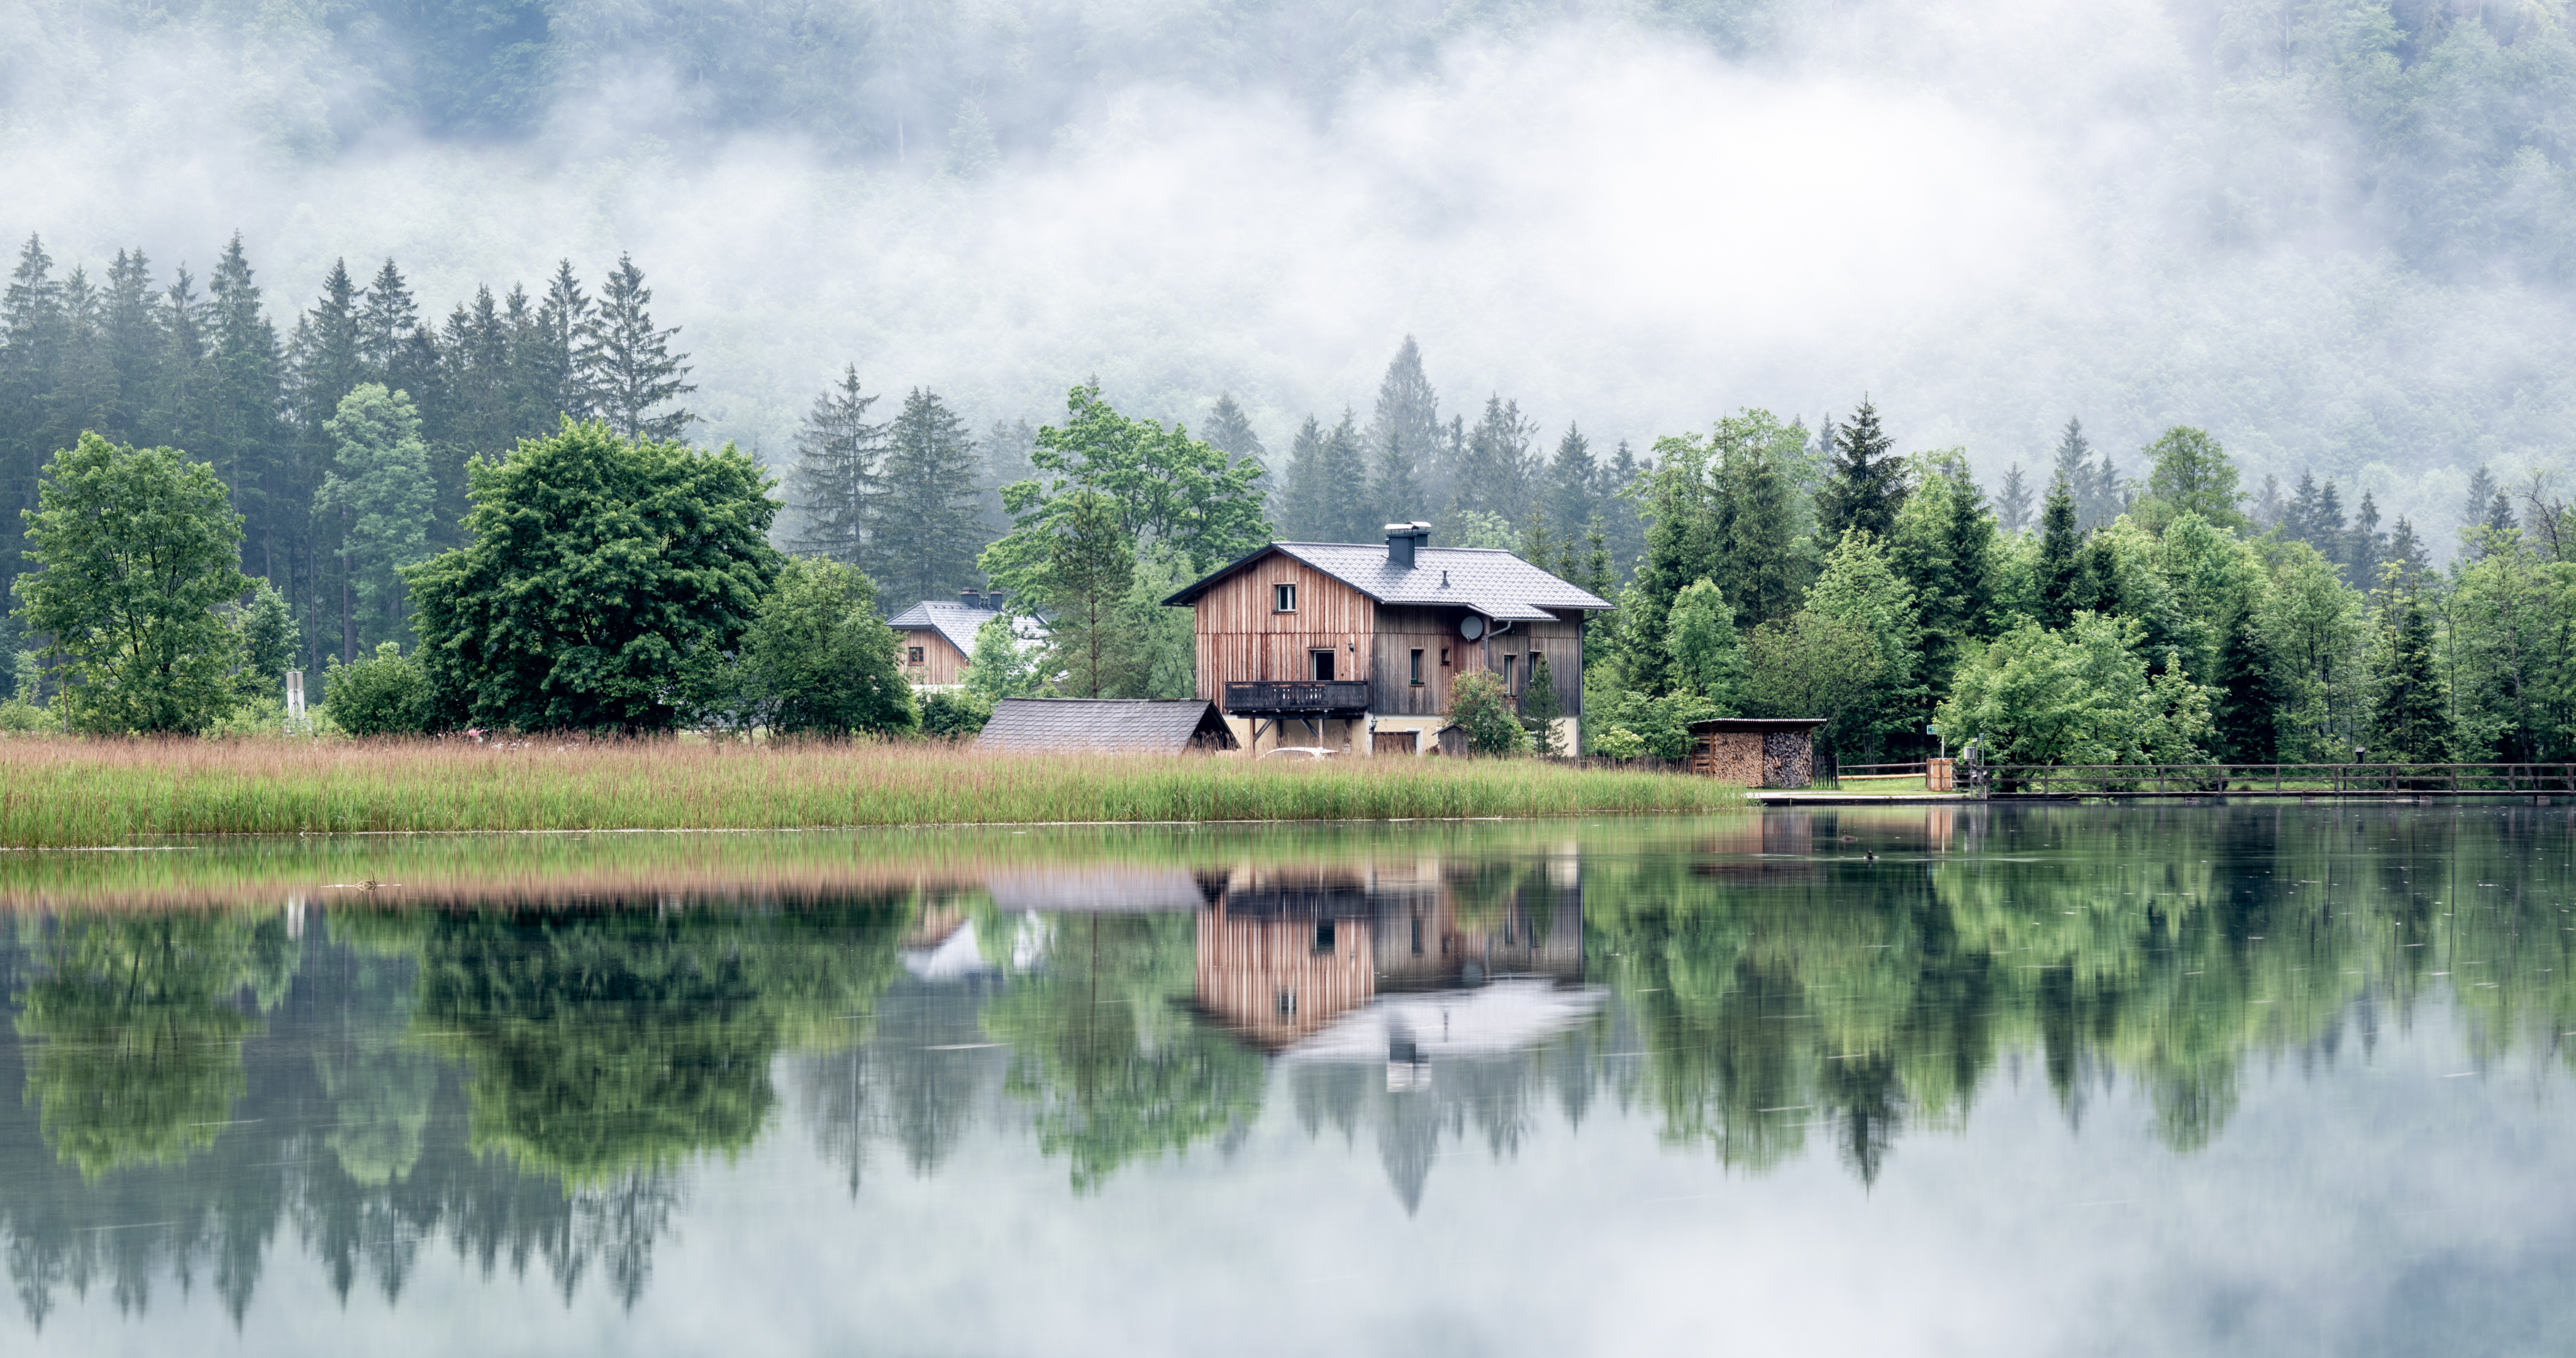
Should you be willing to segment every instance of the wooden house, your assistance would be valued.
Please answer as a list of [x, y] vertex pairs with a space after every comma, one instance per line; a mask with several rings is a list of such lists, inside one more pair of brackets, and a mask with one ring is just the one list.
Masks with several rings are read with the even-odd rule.
[[924, 600], [890, 619], [888, 624], [898, 635], [898, 662], [901, 672], [915, 689], [943, 690], [959, 685], [971, 661], [976, 634], [985, 623], [1001, 616], [1006, 596], [998, 592], [987, 595], [965, 590], [958, 601]]
[[1431, 548], [1429, 524], [1388, 524], [1386, 545], [1273, 543], [1216, 571], [1165, 601], [1195, 609], [1198, 694], [1219, 707], [1245, 749], [1255, 754], [1285, 745], [1320, 746], [1358, 755], [1436, 751], [1455, 679], [1468, 673], [1492, 672], [1520, 702], [1542, 672], [1558, 696], [1560, 730], [1569, 749], [1582, 707], [1582, 636], [1588, 613], [1611, 608], [1609, 602], [1501, 550]]

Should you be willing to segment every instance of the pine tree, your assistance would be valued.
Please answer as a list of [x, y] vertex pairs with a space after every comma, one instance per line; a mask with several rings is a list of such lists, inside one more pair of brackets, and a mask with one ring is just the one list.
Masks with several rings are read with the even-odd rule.
[[293, 407], [299, 424], [327, 460], [330, 444], [321, 426], [335, 415], [341, 398], [367, 378], [360, 293], [341, 259], [335, 261], [323, 283], [322, 295], [302, 318], [292, 350], [295, 379]]
[[1893, 440], [1882, 432], [1874, 405], [1866, 397], [1850, 421], [1836, 431], [1831, 475], [1816, 497], [1820, 539], [1826, 545], [1838, 542], [1847, 530], [1859, 529], [1885, 541], [1893, 533], [1897, 515], [1907, 494], [1904, 465], [1892, 452]]
[[2298, 483], [2285, 511], [2279, 519], [2278, 528], [2284, 538], [2317, 547], [2322, 516], [2322, 493], [2311, 472], [2303, 469]]
[[1370, 499], [1388, 523], [1426, 521], [1429, 509], [1416, 478], [1412, 456], [1402, 439], [1390, 432], [1378, 449], [1377, 476], [1370, 489]]
[[1052, 650], [1063, 676], [1058, 687], [1065, 695], [1091, 698], [1122, 697], [1143, 682], [1141, 632], [1127, 605], [1135, 568], [1135, 545], [1120, 526], [1115, 510], [1103, 494], [1086, 489], [1072, 492], [1050, 549], [1046, 579]]
[[1266, 467], [1265, 450], [1246, 413], [1228, 392], [1221, 392], [1200, 435], [1202, 441], [1237, 458], [1248, 458]]
[[842, 379], [816, 398], [796, 434], [794, 460], [788, 477], [789, 507], [803, 517], [794, 550], [851, 565], [875, 579], [885, 576], [876, 545], [887, 487], [882, 466], [887, 450], [887, 425], [866, 420], [876, 395], [863, 395], [854, 365], [847, 365]]
[[2097, 473], [2091, 459], [2091, 447], [2082, 430], [2079, 418], [2070, 418], [2054, 453], [2053, 479], [2065, 482], [2076, 510], [2075, 532], [2088, 532], [2097, 525], [2093, 515], [2097, 497], [2093, 489]]
[[1495, 515], [1507, 522], [1520, 522], [1528, 511], [1534, 462], [1532, 443], [1539, 426], [1521, 415], [1516, 403], [1495, 395], [1490, 396], [1479, 423], [1470, 434], [1452, 487], [1450, 512], [1471, 511]]
[[2329, 561], [2346, 562], [2350, 556], [2349, 527], [2341, 504], [2339, 491], [2335, 482], [2330, 477], [2319, 490], [2308, 540]]
[[2386, 619], [2385, 651], [2375, 668], [2369, 735], [2370, 749], [2379, 762], [2442, 762], [2449, 757], [2449, 723], [2436, 671], [2432, 628], [2417, 591], [2407, 589], [2393, 601]]
[[110, 269], [105, 302], [106, 341], [111, 362], [117, 373], [119, 401], [113, 438], [140, 443], [161, 441], [158, 407], [167, 342], [161, 296], [152, 288], [148, 258], [140, 251], [119, 251]]
[[540, 432], [560, 415], [584, 420], [595, 414], [589, 392], [584, 388], [580, 363], [580, 341], [594, 309], [567, 259], [563, 259], [548, 283], [544, 298], [537, 304], [534, 336], [520, 360], [520, 386]]
[[1324, 482], [1324, 435], [1318, 420], [1310, 414], [1292, 439], [1287, 474], [1283, 479], [1275, 514], [1282, 539], [1292, 541], [1327, 541], [1328, 526], [1323, 519], [1328, 492]]
[[882, 527], [877, 535], [887, 595], [890, 599], [923, 600], [948, 596], [975, 582], [976, 560], [983, 541], [976, 529], [979, 511], [975, 447], [966, 425], [934, 393], [915, 387], [890, 428], [885, 459]]
[[2502, 489], [2487, 464], [2481, 463], [2473, 469], [2459, 519], [2463, 527], [2463, 540], [2467, 542], [2469, 531], [2482, 526], [2486, 523], [2492, 504]]
[[2215, 720], [2220, 759], [2228, 763], [2263, 764], [2276, 762], [2278, 755], [2277, 717], [2279, 702], [2272, 680], [2271, 654], [2249, 619], [2240, 613], [2230, 624], [2212, 685], [2219, 690]]
[[209, 402], [210, 424], [203, 448], [190, 450], [212, 462], [245, 519], [244, 565], [273, 580], [279, 577], [291, 514], [300, 520], [302, 506], [283, 499], [295, 490], [281, 417], [283, 402], [281, 345], [274, 326], [266, 316], [240, 233], [235, 233], [209, 279], [212, 381]]
[[2279, 525], [2286, 510], [2286, 506], [2277, 476], [2267, 472], [2251, 513], [2257, 527], [2266, 530], [2274, 529]]
[[1547, 492], [1543, 503], [1553, 521], [1568, 528], [1588, 522], [1598, 510], [1597, 495], [1602, 473], [1587, 441], [1576, 426], [1570, 422], [1547, 469]]
[[372, 380], [387, 381], [392, 377], [397, 359], [405, 342], [418, 326], [418, 310], [405, 280], [392, 258], [387, 258], [367, 290], [358, 325], [359, 354]]
[[2379, 531], [2380, 513], [2370, 492], [2365, 491], [2358, 506], [2348, 540], [2348, 554], [2345, 561], [2348, 580], [2363, 587], [2378, 577], [2380, 564], [2385, 559], [2388, 547], [2387, 535]]
[[2018, 535], [2030, 526], [2031, 499], [2021, 464], [2017, 462], [2009, 467], [2001, 490], [1996, 499], [1998, 521], [2003, 531]]
[[629, 439], [675, 440], [697, 416], [683, 408], [655, 414], [656, 409], [698, 388], [684, 380], [691, 370], [683, 361], [688, 355], [671, 353], [669, 343], [680, 328], [656, 329], [647, 308], [653, 295], [630, 255], [621, 254], [618, 264], [607, 277], [597, 307], [582, 328], [578, 360], [580, 386], [599, 415], [620, 435]]
[[1633, 497], [1622, 493], [1636, 487], [1645, 470], [1627, 441], [1623, 440], [1616, 446], [1604, 473], [1607, 493], [1600, 497], [1614, 570], [1623, 576], [1632, 573], [1645, 550], [1645, 530]]
[[1369, 508], [1368, 489], [1370, 481], [1368, 459], [1353, 411], [1346, 409], [1341, 419], [1325, 437], [1321, 448], [1318, 515], [1325, 542], [1362, 543], [1375, 540], [1384, 521]]
[[1422, 497], [1416, 512], [1428, 519], [1432, 506], [1447, 504], [1454, 469], [1445, 461], [1437, 397], [1425, 373], [1420, 350], [1413, 336], [1407, 335], [1383, 375], [1366, 435], [1367, 446], [1381, 454], [1392, 442], [1403, 454]]
[[2429, 557], [2408, 518], [2401, 516], [2392, 531], [2380, 575], [2373, 577], [2374, 582], [2385, 577], [2390, 567], [2396, 570], [2396, 587], [2402, 591], [2411, 591], [2432, 572]]
[[5, 446], [7, 496], [0, 538], [11, 544], [0, 585], [21, 572], [22, 514], [37, 507], [40, 470], [52, 452], [45, 407], [51, 393], [53, 373], [59, 362], [63, 328], [59, 286], [51, 276], [52, 261], [37, 236], [31, 235], [23, 247], [5, 294], [0, 294], [0, 446]]
[[1813, 567], [1797, 536], [1794, 472], [1787, 459], [1803, 453], [1803, 435], [1770, 423], [1767, 416], [1749, 413], [1720, 421], [1713, 477], [1713, 559], [1706, 565], [1735, 609], [1735, 625], [1747, 630], [1795, 611]]

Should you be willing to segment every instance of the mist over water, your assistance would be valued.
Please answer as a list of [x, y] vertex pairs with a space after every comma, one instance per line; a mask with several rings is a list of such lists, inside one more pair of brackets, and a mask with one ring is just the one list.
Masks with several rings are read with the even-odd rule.
[[[1554, 432], [1577, 420], [1599, 445], [1688, 430], [1742, 404], [1815, 419], [1873, 396], [1905, 449], [1965, 445], [1982, 477], [2040, 462], [2069, 414], [2124, 458], [2171, 423], [2210, 428], [2257, 482], [2314, 468], [2448, 545], [2470, 466], [2565, 465], [2576, 365], [2562, 257], [2576, 184], [2558, 140], [2570, 46], [2560, 5], [2466, 18], [2385, 6], [1851, 4], [1777, 7], [1223, 11], [1022, 6], [818, 6], [798, 50], [770, 17], [664, 7], [620, 19], [573, 4], [504, 9], [479, 36], [412, 32], [376, 13], [322, 23], [218, 5], [155, 19], [45, 2], [0, 21], [0, 239], [40, 232], [58, 260], [99, 271], [120, 246], [202, 271], [238, 227], [281, 321], [309, 302], [331, 259], [400, 261], [428, 312], [572, 260], [587, 278], [631, 250], [694, 363], [701, 435], [783, 457], [799, 412], [845, 362], [877, 391], [932, 385], [981, 422], [1054, 415], [1066, 386], [1094, 372], [1122, 409], [1197, 422], [1222, 390], [1236, 394], [1275, 453], [1303, 415], [1366, 407], [1399, 339], [1415, 333], [1448, 410], [1502, 392]], [[967, 104], [993, 128], [989, 165], [959, 127]]]

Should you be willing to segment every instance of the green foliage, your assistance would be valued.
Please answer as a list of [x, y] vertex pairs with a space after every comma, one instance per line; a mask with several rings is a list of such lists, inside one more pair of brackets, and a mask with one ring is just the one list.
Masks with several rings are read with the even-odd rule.
[[1531, 753], [1530, 735], [1519, 722], [1512, 697], [1498, 676], [1480, 671], [1460, 675], [1451, 685], [1450, 721], [1463, 731], [1471, 754], [1486, 756], [1513, 756]]
[[284, 596], [269, 580], [256, 580], [249, 604], [234, 615], [239, 639], [243, 681], [267, 690], [280, 684], [286, 671], [292, 668], [299, 648], [298, 628]]
[[[1167, 557], [1194, 578], [1265, 543], [1270, 529], [1262, 514], [1261, 465], [1250, 457], [1234, 458], [1188, 436], [1185, 430], [1122, 416], [1103, 399], [1096, 381], [1069, 391], [1065, 424], [1039, 429], [1032, 460], [1041, 477], [1004, 488], [1004, 502], [1014, 521], [1013, 531], [987, 548], [979, 563], [991, 583], [1018, 594], [1041, 591], [1052, 568], [1055, 542], [1066, 534], [1060, 521], [1086, 503], [1107, 510], [1134, 552]], [[1096, 503], [1083, 499], [1085, 491], [1101, 498]]]
[[2563, 761], [2576, 758], [2576, 560], [2550, 558], [2518, 534], [2496, 536], [2484, 556], [2457, 563], [2446, 605], [2442, 657], [2456, 714], [2455, 751], [2461, 758], [2498, 758], [2517, 761]]
[[1623, 725], [1612, 725], [1593, 739], [1591, 753], [1622, 762], [1634, 760], [1645, 753], [1645, 740], [1634, 731]]
[[37, 509], [26, 514], [28, 555], [41, 569], [16, 580], [17, 616], [31, 631], [47, 636], [50, 652], [70, 658], [59, 698], [73, 729], [109, 732], [190, 732], [203, 730], [229, 707], [237, 639], [219, 610], [251, 587], [235, 564], [242, 523], [211, 466], [167, 448], [134, 449], [85, 433], [76, 446], [57, 453], [46, 468]]
[[684, 409], [661, 410], [662, 406], [698, 388], [684, 380], [690, 372], [683, 354], [673, 354], [668, 346], [680, 327], [657, 328], [647, 309], [653, 296], [632, 258], [624, 253], [604, 280], [597, 306], [580, 325], [580, 345], [575, 359], [588, 406], [622, 438], [639, 444], [674, 441], [697, 416]]
[[1521, 535], [1502, 515], [1476, 510], [1462, 510], [1445, 517], [1446, 535], [1439, 545], [1462, 548], [1516, 551], [1521, 547]]
[[897, 599], [939, 599], [971, 584], [980, 541], [975, 449], [965, 423], [933, 393], [915, 387], [889, 429], [880, 502], [883, 519], [873, 528], [875, 575]]
[[1672, 658], [1676, 689], [1706, 700], [1718, 715], [1732, 715], [1745, 677], [1745, 655], [1734, 621], [1734, 611], [1714, 584], [1702, 577], [1678, 594], [1669, 613], [1667, 649]]
[[1905, 463], [1893, 453], [1893, 441], [1881, 428], [1875, 407], [1866, 397], [1851, 419], [1832, 431], [1833, 454], [1828, 476], [1816, 497], [1818, 530], [1827, 547], [1856, 530], [1883, 540], [1894, 534], [1900, 509], [1909, 492]]
[[358, 737], [417, 734], [429, 729], [431, 718], [431, 683], [417, 657], [403, 657], [398, 642], [379, 643], [374, 655], [347, 666], [334, 659], [326, 672], [322, 708], [338, 729]]
[[1051, 623], [1051, 655], [1062, 676], [1056, 683], [1065, 695], [1096, 698], [1132, 696], [1151, 676], [1140, 650], [1143, 632], [1130, 601], [1136, 567], [1133, 540], [1123, 531], [1112, 500], [1097, 491], [1081, 490], [1061, 498], [1049, 520], [1059, 533], [1051, 542], [1043, 588]]
[[2160, 523], [2185, 513], [2195, 513], [2209, 522], [2237, 532], [2252, 526], [2238, 507], [2243, 497], [2237, 472], [2220, 443], [2202, 430], [2178, 426], [2168, 430], [2144, 450], [2151, 465], [2146, 487], [2149, 502], [2141, 506], [2152, 522]]
[[432, 681], [436, 722], [526, 730], [613, 729], [637, 732], [672, 729], [718, 699], [725, 659], [757, 613], [781, 559], [765, 540], [776, 506], [756, 462], [730, 447], [702, 452], [680, 444], [620, 439], [604, 424], [566, 422], [553, 437], [526, 441], [500, 461], [475, 460], [468, 468], [475, 507], [466, 521], [474, 541], [403, 572], [414, 599], [421, 660]]
[[980, 733], [993, 714], [993, 701], [981, 693], [966, 690], [931, 692], [919, 697], [919, 729], [924, 736], [949, 740], [970, 740]]
[[[1631, 738], [1639, 744], [1637, 752], [1668, 760], [1687, 759], [1692, 743], [1688, 723], [1721, 715], [1706, 699], [1692, 693], [1646, 694], [1614, 689], [1605, 693], [1587, 693], [1588, 718], [1605, 733], [1626, 732], [1612, 743], [1623, 748]], [[1634, 754], [1611, 757], [1633, 758]]]
[[[1876, 749], [1883, 736], [1912, 727], [1927, 691], [1920, 677], [1920, 621], [1914, 591], [1892, 568], [1886, 547], [1868, 533], [1856, 530], [1844, 534], [1827, 558], [1823, 572], [1808, 594], [1808, 612], [1868, 635], [1876, 655], [1875, 678], [1868, 692], [1852, 702], [1823, 733], [1832, 748], [1846, 753]], [[1829, 634], [1819, 631], [1809, 635], [1816, 644], [1823, 644]]]
[[2436, 667], [2433, 629], [2419, 594], [2410, 591], [2399, 595], [2382, 616], [2378, 648], [2373, 667], [2369, 736], [2371, 757], [2380, 762], [2442, 762], [2452, 757], [2450, 721]]
[[2074, 613], [2082, 539], [2077, 530], [2076, 505], [2067, 478], [2062, 474], [2051, 482], [2041, 514], [2041, 537], [2036, 574], [2039, 608], [2035, 616], [2044, 626], [2054, 629], [2066, 627]]
[[2214, 736], [2217, 757], [2232, 763], [2276, 763], [2279, 753], [2278, 718], [2280, 707], [2273, 680], [2276, 666], [2273, 658], [2243, 613], [2238, 615], [2226, 631], [2227, 641], [2212, 679], [2217, 701]]
[[351, 575], [356, 596], [359, 645], [366, 646], [400, 637], [403, 597], [402, 569], [428, 556], [428, 532], [435, 489], [413, 401], [376, 383], [365, 383], [344, 396], [326, 427], [337, 452], [314, 503], [317, 514], [340, 526], [337, 549]]
[[1533, 655], [1520, 706], [1520, 719], [1531, 738], [1536, 752], [1547, 757], [1564, 757], [1573, 753], [1564, 747], [1564, 738], [1556, 723], [1563, 714], [1563, 705], [1544, 655]]
[[1740, 631], [1793, 611], [1815, 568], [1806, 540], [1803, 484], [1809, 475], [1802, 433], [1762, 410], [1746, 409], [1719, 421], [1707, 439], [1692, 435], [1657, 440], [1658, 464], [1628, 492], [1647, 524], [1645, 554], [1624, 607], [1626, 682], [1641, 691], [1656, 692], [1695, 682], [1678, 673], [1670, 646], [1673, 635], [1669, 615], [1679, 594], [1697, 580], [1709, 580], [1733, 606], [1731, 624]]
[[2150, 677], [2147, 658], [2138, 650], [2143, 629], [2133, 620], [2084, 613], [2065, 631], [2048, 631], [2029, 621], [1997, 640], [1961, 672], [1936, 716], [1944, 734], [1955, 743], [1977, 738], [1989, 762], [2050, 764], [2188, 763], [2203, 759], [2212, 728], [2207, 692], [2187, 678], [2175, 657], [2168, 654], [2163, 672]]
[[962, 686], [983, 703], [987, 716], [992, 703], [1002, 698], [1035, 696], [1046, 682], [1042, 666], [1047, 648], [1021, 636], [1022, 620], [1008, 614], [988, 620], [978, 628]]
[[1848, 715], [1872, 704], [1880, 693], [1888, 660], [1877, 636], [1864, 624], [1807, 608], [1788, 619], [1765, 624], [1747, 639], [1743, 709], [1746, 715], [1766, 717], [1816, 717], [1826, 719], [1828, 733], [1843, 726]]
[[1920, 632], [1922, 679], [1932, 692], [1942, 691], [1964, 654], [1994, 630], [1996, 524], [1969, 472], [1964, 452], [1949, 450], [1918, 455], [1912, 462], [1912, 489], [1897, 513], [1895, 531], [1888, 543], [1890, 565], [1913, 590]]
[[825, 558], [790, 559], [779, 572], [759, 612], [742, 635], [737, 663], [738, 691], [745, 723], [783, 734], [843, 736], [908, 731], [917, 721], [910, 687], [899, 671], [896, 637], [879, 616], [873, 584], [854, 568]]

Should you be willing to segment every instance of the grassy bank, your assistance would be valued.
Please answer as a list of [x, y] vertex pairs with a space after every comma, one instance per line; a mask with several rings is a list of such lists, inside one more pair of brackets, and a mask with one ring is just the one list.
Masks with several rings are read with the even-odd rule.
[[748, 829], [984, 823], [1378, 819], [1742, 810], [1741, 789], [1670, 774], [1558, 767], [1527, 761], [1374, 760], [1248, 763], [1239, 759], [1002, 756], [928, 745], [760, 746], [665, 742], [530, 743], [509, 747], [441, 742], [91, 742], [60, 737], [0, 741], [0, 846], [51, 847], [121, 845], [159, 835], [640, 829]]

